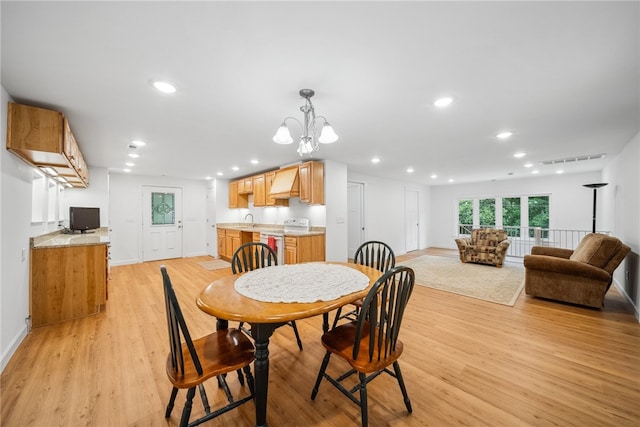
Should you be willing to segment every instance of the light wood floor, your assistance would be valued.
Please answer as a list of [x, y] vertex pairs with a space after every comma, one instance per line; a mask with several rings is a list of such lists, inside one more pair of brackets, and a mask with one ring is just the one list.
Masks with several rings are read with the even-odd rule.
[[[640, 328], [629, 306], [614, 289], [608, 293], [604, 310], [594, 310], [521, 296], [513, 308], [416, 286], [406, 314], [401, 337], [406, 349], [400, 360], [414, 412], [408, 416], [394, 378], [384, 375], [369, 385], [370, 426], [436, 426], [459, 425], [482, 426], [640, 426]], [[1, 375], [1, 426], [177, 426], [185, 393], [180, 393], [171, 420], [165, 420], [164, 413], [171, 389], [164, 370], [168, 346], [159, 267], [163, 261], [112, 268], [107, 309], [96, 316], [34, 329], [23, 342]], [[291, 328], [279, 328], [272, 337], [268, 413], [269, 426], [359, 426], [359, 408], [324, 381], [314, 402], [309, 397], [323, 353], [320, 343], [321, 321], [319, 317], [298, 322], [305, 349], [298, 352]], [[196, 294], [212, 280], [230, 273], [230, 269], [207, 271], [196, 263], [210, 258], [202, 257], [164, 261], [172, 278], [193, 336], [205, 335], [215, 327], [215, 320], [195, 307]], [[209, 422], [209, 426], [251, 426], [255, 416], [252, 402]], [[400, 257], [398, 262], [424, 254], [455, 256], [455, 252], [431, 249]], [[222, 397], [213, 380], [208, 387], [210, 402], [220, 402]], [[233, 392], [242, 392], [234, 376], [229, 381]], [[193, 416], [203, 412], [199, 399], [195, 399]], [[343, 367], [336, 358], [329, 367], [335, 372]]]

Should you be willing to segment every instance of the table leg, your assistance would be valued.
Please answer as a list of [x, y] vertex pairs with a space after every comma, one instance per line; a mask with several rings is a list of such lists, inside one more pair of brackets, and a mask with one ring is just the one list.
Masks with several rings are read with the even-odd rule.
[[268, 349], [269, 339], [277, 325], [275, 324], [260, 324], [256, 323], [251, 325], [251, 333], [255, 343], [255, 359], [254, 363], [255, 389], [256, 427], [267, 427], [267, 422], [266, 418], [269, 374], [269, 351]]
[[323, 319], [322, 327], [324, 333], [328, 332], [329, 328], [329, 313], [322, 313]]

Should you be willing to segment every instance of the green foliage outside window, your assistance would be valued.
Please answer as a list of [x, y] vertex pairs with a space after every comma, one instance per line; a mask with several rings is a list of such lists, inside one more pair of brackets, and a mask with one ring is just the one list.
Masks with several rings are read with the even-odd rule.
[[[531, 196], [528, 198], [529, 220], [529, 227], [539, 227], [543, 229], [549, 229], [549, 196]], [[542, 238], [548, 238], [548, 231], [542, 231]], [[530, 237], [533, 237], [534, 230], [530, 230]]]
[[515, 197], [511, 198], [502, 198], [502, 206], [503, 226], [510, 237], [520, 237], [521, 213], [521, 209], [520, 205], [521, 201], [520, 197]]
[[470, 234], [473, 222], [473, 205], [472, 200], [460, 200], [458, 203], [458, 218], [459, 230], [459, 234]]
[[480, 227], [495, 227], [495, 199], [481, 199], [479, 202], [479, 211]]

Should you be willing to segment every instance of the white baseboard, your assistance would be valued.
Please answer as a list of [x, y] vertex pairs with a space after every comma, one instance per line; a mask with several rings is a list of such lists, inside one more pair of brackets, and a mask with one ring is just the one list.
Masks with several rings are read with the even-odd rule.
[[26, 323], [23, 328], [14, 338], [11, 342], [8, 348], [2, 353], [0, 372], [4, 371], [4, 369], [16, 351], [18, 347], [26, 337], [28, 331]]
[[619, 283], [614, 279], [613, 284], [618, 290], [632, 306], [633, 307], [635, 316], [638, 321], [639, 324], [640, 322], [640, 312], [639, 307], [634, 304], [634, 302]]

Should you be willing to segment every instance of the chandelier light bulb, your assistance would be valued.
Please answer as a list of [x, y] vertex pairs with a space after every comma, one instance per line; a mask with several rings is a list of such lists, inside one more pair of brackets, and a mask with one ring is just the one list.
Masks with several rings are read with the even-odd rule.
[[318, 142], [326, 144], [332, 143], [337, 141], [339, 138], [332, 127], [327, 121], [323, 126], [322, 129], [320, 137], [318, 138]]
[[275, 143], [282, 144], [289, 144], [293, 143], [293, 140], [286, 124], [284, 122], [278, 129], [276, 134], [274, 135], [273, 140]]

